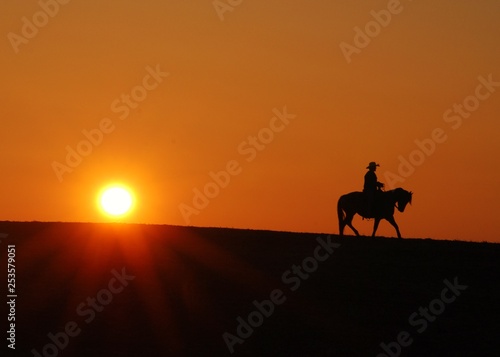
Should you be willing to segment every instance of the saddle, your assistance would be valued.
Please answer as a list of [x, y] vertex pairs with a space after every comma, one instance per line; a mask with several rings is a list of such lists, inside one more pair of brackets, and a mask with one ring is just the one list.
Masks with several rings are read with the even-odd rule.
[[377, 190], [378, 191], [368, 192], [364, 191], [363, 194], [363, 203], [364, 211], [362, 216], [367, 219], [374, 218], [377, 212], [378, 213], [380, 209], [380, 204], [382, 192]]

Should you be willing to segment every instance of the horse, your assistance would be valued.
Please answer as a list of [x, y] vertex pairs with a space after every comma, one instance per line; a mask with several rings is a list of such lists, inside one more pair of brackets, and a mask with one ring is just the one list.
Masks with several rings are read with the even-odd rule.
[[372, 237], [374, 237], [379, 224], [382, 219], [385, 219], [395, 228], [398, 238], [402, 238], [397, 224], [394, 218], [394, 206], [403, 213], [408, 203], [412, 202], [412, 193], [401, 188], [397, 188], [392, 190], [380, 192], [376, 200], [377, 201], [375, 209], [372, 214], [367, 207], [365, 193], [361, 192], [352, 192], [341, 196], [338, 201], [337, 208], [339, 223], [339, 234], [342, 238], [345, 225], [349, 226], [358, 237], [360, 233], [352, 226], [352, 220], [355, 214], [358, 214], [364, 218], [373, 218], [375, 219]]

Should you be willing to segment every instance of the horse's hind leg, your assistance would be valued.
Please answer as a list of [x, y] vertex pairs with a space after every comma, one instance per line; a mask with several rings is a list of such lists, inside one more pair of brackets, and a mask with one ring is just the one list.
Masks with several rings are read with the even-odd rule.
[[339, 218], [339, 236], [342, 237], [343, 237], [344, 230], [346, 223], [345, 224], [345, 219], [343, 218]]
[[355, 215], [348, 215], [345, 219], [345, 223], [352, 229], [356, 236], [359, 236], [359, 232], [356, 230], [352, 224], [352, 220], [354, 216]]
[[373, 231], [372, 233], [372, 237], [375, 237], [375, 234], [378, 228], [380, 222], [380, 218], [375, 218]]

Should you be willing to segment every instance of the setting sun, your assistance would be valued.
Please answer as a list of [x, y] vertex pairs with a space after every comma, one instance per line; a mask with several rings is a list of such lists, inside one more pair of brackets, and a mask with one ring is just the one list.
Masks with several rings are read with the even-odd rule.
[[99, 196], [99, 206], [105, 214], [116, 217], [122, 216], [128, 213], [132, 210], [134, 201], [133, 195], [129, 189], [122, 186], [115, 185], [105, 188]]

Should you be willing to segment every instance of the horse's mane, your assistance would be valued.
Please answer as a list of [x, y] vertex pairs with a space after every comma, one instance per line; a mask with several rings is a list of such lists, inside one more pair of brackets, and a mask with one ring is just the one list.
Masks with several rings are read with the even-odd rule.
[[408, 191], [400, 187], [397, 188], [389, 191], [386, 191], [397, 195], [401, 198], [399, 199], [407, 200], [407, 203], [411, 204], [412, 202], [412, 197], [413, 193], [410, 191]]

